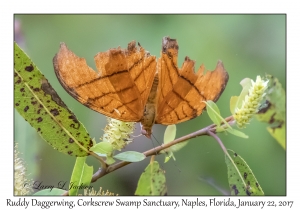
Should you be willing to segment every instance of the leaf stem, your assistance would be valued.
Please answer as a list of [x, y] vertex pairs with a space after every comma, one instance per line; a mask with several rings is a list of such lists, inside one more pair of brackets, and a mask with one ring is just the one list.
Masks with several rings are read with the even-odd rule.
[[215, 139], [219, 144], [225, 154], [231, 162], [235, 168], [243, 183], [245, 187], [246, 190], [246, 184], [241, 174], [233, 160], [229, 154], [226, 148], [219, 137], [213, 132], [209, 130], [207, 132], [208, 136], [209, 135]]
[[94, 182], [105, 174], [107, 169], [107, 165], [103, 159], [104, 158], [102, 158], [93, 152], [91, 151], [90, 150], [90, 154], [96, 158], [97, 159], [98, 159], [101, 164], [101, 166], [98, 170], [93, 176], [91, 182]]
[[230, 157], [228, 152], [227, 151], [226, 147], [224, 145], [218, 136], [213, 132], [209, 130], [208, 129], [207, 134], [215, 139], [219, 144], [225, 154]]

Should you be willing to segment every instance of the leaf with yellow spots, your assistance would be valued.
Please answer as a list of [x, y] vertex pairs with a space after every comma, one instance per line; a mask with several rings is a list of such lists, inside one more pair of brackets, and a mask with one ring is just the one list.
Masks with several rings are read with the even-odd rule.
[[250, 196], [255, 195], [264, 195], [264, 193], [258, 182], [255, 177], [252, 171], [246, 162], [238, 154], [231, 150], [228, 150], [228, 155], [230, 156], [225, 155], [225, 161], [227, 165], [228, 173], [228, 179], [231, 192], [231, 195], [246, 195]]
[[159, 167], [159, 163], [156, 161], [151, 161], [150, 163], [142, 174], [138, 182], [138, 185], [136, 190], [135, 195], [155, 195], [153, 196], [162, 195], [166, 195], [167, 191], [166, 180], [164, 173], [164, 171]]
[[51, 146], [61, 152], [74, 156], [87, 156], [88, 154], [89, 148], [93, 146], [93, 141], [82, 124], [78, 121], [76, 117], [67, 107], [36, 66], [26, 54], [19, 47], [15, 42], [14, 47], [14, 105], [16, 109], [25, 120], [34, 128], [35, 128], [42, 138], [46, 140]]

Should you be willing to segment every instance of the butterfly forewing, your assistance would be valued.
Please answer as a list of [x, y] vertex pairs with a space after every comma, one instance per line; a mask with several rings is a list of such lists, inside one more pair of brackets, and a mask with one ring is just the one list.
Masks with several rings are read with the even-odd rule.
[[157, 64], [155, 56], [152, 56], [147, 52], [139, 45], [139, 49], [135, 47], [135, 41], [133, 41], [128, 44], [128, 51], [126, 51], [127, 68], [130, 74], [133, 81], [138, 89], [139, 92], [141, 96], [142, 106], [145, 107], [153, 82]]

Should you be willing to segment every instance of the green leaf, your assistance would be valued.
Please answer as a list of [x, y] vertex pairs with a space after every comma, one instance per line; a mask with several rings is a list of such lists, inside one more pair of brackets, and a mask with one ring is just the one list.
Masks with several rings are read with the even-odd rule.
[[242, 103], [248, 93], [251, 86], [252, 85], [251, 80], [250, 78], [245, 78], [239, 83], [241, 84], [243, 88], [239, 96], [235, 96], [231, 97], [230, 102], [230, 110], [233, 115], [234, 113], [236, 108], [240, 108], [242, 107]]
[[125, 151], [127, 152], [120, 153], [116, 155], [114, 155], [114, 158], [125, 161], [130, 162], [138, 162], [143, 160], [147, 157], [142, 153], [141, 153], [134, 151]]
[[167, 126], [167, 127], [164, 134], [164, 144], [168, 143], [174, 140], [176, 135], [176, 125], [171, 125]]
[[96, 153], [97, 155], [106, 157], [106, 163], [109, 165], [115, 162], [115, 160], [113, 158], [113, 146], [108, 142], [101, 142], [97, 144], [90, 148], [90, 151], [92, 151]]
[[216, 132], [218, 133], [226, 131], [227, 128], [225, 128], [221, 126], [217, 127], [216, 128]]
[[248, 138], [248, 136], [242, 132], [238, 130], [231, 128], [229, 128], [225, 130], [232, 134], [239, 137], [244, 138]]
[[109, 165], [113, 164], [115, 162], [114, 158], [110, 156], [106, 156], [106, 161], [105, 162]]
[[107, 154], [111, 154], [113, 152], [113, 148], [111, 144], [108, 142], [101, 142], [97, 144], [90, 148], [90, 151], [97, 152], [95, 153]]
[[187, 145], [188, 141], [183, 141], [185, 142], [178, 143], [174, 145], [169, 148], [168, 147], [168, 151], [176, 152], [180, 150], [185, 146]]
[[248, 95], [250, 89], [252, 85], [251, 79], [249, 78], [244, 78], [240, 83], [243, 88], [239, 96], [237, 103], [237, 107], [239, 107], [239, 109], [242, 105], [243, 100], [245, 99], [246, 95]]
[[145, 170], [140, 177], [137, 188], [135, 194], [136, 195], [166, 195], [167, 191], [166, 180], [163, 170], [159, 168], [159, 163], [156, 161], [152, 161], [146, 168]]
[[[232, 134], [243, 138], [248, 138], [248, 136], [241, 132], [232, 128], [228, 123], [220, 114], [219, 108], [217, 106], [213, 101], [207, 101], [207, 111], [210, 118], [217, 126], [216, 127], [216, 132], [222, 132], [227, 131]], [[234, 97], [231, 99], [231, 103], [237, 103], [234, 101], [237, 101], [238, 97]], [[222, 125], [220, 124], [223, 123]]]
[[41, 190], [33, 194], [33, 196], [45, 196], [47, 195], [56, 196], [64, 194], [67, 191], [58, 188], [54, 188], [52, 189], [47, 189]]
[[[168, 125], [166, 129], [164, 135], [164, 144], [166, 144], [174, 140], [176, 136], [176, 125]], [[175, 157], [172, 151], [171, 152], [171, 148], [168, 148], [164, 150], [159, 151], [161, 152], [159, 153], [163, 153], [167, 154], [165, 156], [165, 161], [164, 161], [165, 163], [169, 161], [172, 156], [175, 161]]]
[[235, 113], [235, 109], [237, 106], [237, 102], [239, 98], [238, 96], [232, 96], [230, 99], [230, 111], [233, 115]]
[[[188, 141], [186, 141], [174, 145], [166, 149], [161, 151], [160, 153], [166, 153], [165, 159], [165, 163], [169, 161], [171, 157], [175, 160], [176, 160], [174, 155], [173, 152], [178, 151], [182, 148], [187, 145]], [[164, 135], [164, 144], [166, 144], [174, 140], [176, 135], [176, 125], [168, 125], [166, 129]]]
[[72, 174], [71, 179], [69, 186], [69, 195], [77, 195], [79, 190], [78, 187], [83, 186], [81, 187], [85, 187], [89, 186], [92, 178], [93, 172], [93, 167], [91, 166], [89, 166], [85, 163], [86, 157], [77, 157], [76, 159], [75, 166], [74, 166]]
[[165, 153], [165, 158], [164, 163], [167, 163], [172, 157], [175, 162], [176, 159], [173, 152], [172, 153], [171, 148], [166, 148], [168, 149], [162, 150], [161, 149], [160, 153]]
[[176, 160], [174, 154], [171, 152], [165, 154], [167, 154], [165, 157], [164, 163], [167, 163], [171, 158], [171, 157], [175, 160]]
[[[212, 101], [206, 101], [205, 103], [207, 104], [206, 108], [209, 116], [212, 121], [217, 125], [216, 130], [220, 132], [221, 132], [227, 129], [227, 128], [231, 128], [231, 127], [228, 123], [221, 115], [219, 109], [216, 104]], [[224, 129], [221, 127], [225, 125], [225, 129]], [[224, 125], [221, 125], [221, 123], [222, 121]]]
[[227, 127], [226, 125], [225, 129], [223, 126], [218, 126], [220, 127], [216, 127], [216, 132], [220, 133], [221, 132], [227, 131], [233, 135], [243, 138], [248, 138], [248, 136], [244, 133], [238, 130], [234, 129], [231, 127]]
[[15, 108], [20, 114], [32, 127], [36, 129], [40, 136], [48, 142], [51, 146], [59, 151], [69, 155], [78, 156], [87, 156], [89, 148], [93, 146], [93, 142], [83, 125], [78, 120], [74, 114], [70, 111], [51, 86], [47, 80], [41, 73], [34, 63], [30, 59], [19, 47], [15, 42], [14, 49], [14, 104]]
[[222, 121], [223, 121], [223, 119], [220, 114], [219, 108], [218, 107], [214, 102], [209, 100], [210, 101], [206, 101], [207, 106], [206, 107], [208, 115], [215, 125], [220, 126]]
[[258, 120], [263, 122], [267, 122], [269, 125], [267, 128], [268, 131], [277, 141], [285, 150], [286, 146], [286, 95], [285, 91], [282, 87], [278, 79], [270, 75], [267, 75], [267, 79], [269, 80], [267, 92], [266, 97], [266, 102], [260, 110], [256, 115]]
[[229, 156], [225, 155], [225, 161], [227, 165], [228, 173], [228, 179], [231, 192], [231, 195], [264, 195], [263, 191], [250, 168], [244, 160], [232, 150], [228, 150]]

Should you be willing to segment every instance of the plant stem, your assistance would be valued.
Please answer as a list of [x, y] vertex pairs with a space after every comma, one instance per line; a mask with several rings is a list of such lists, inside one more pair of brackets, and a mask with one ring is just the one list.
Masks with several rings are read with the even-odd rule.
[[213, 132], [209, 130], [208, 129], [207, 134], [211, 136], [218, 142], [224, 153], [228, 156], [229, 156], [229, 155], [226, 148], [218, 136]]
[[90, 152], [91, 155], [98, 159], [101, 164], [101, 166], [98, 170], [93, 176], [91, 182], [94, 182], [105, 174], [107, 169], [107, 165], [103, 159], [99, 156], [93, 152]]
[[[148, 157], [152, 155], [157, 155], [161, 154], [160, 151], [168, 148], [174, 145], [202, 135], [211, 135], [207, 132], [209, 131], [214, 132], [216, 124], [212, 124], [202, 129], [182, 137], [181, 137], [166, 144], [161, 145], [151, 149], [143, 153], [146, 157]], [[108, 166], [106, 171], [100, 169], [93, 175], [92, 182], [94, 182], [101, 177], [127, 165], [131, 163], [131, 162], [122, 161], [109, 166]], [[233, 118], [234, 117], [230, 116], [225, 119], [228, 122], [232, 122]], [[225, 151], [227, 152], [226, 149], [225, 147]]]
[[207, 134], [211, 136], [218, 142], [221, 147], [223, 151], [227, 157], [231, 162], [235, 168], [243, 183], [245, 187], [246, 190], [246, 184], [241, 174], [233, 160], [228, 152], [226, 148], [219, 137], [213, 132], [209, 130], [208, 129]]

